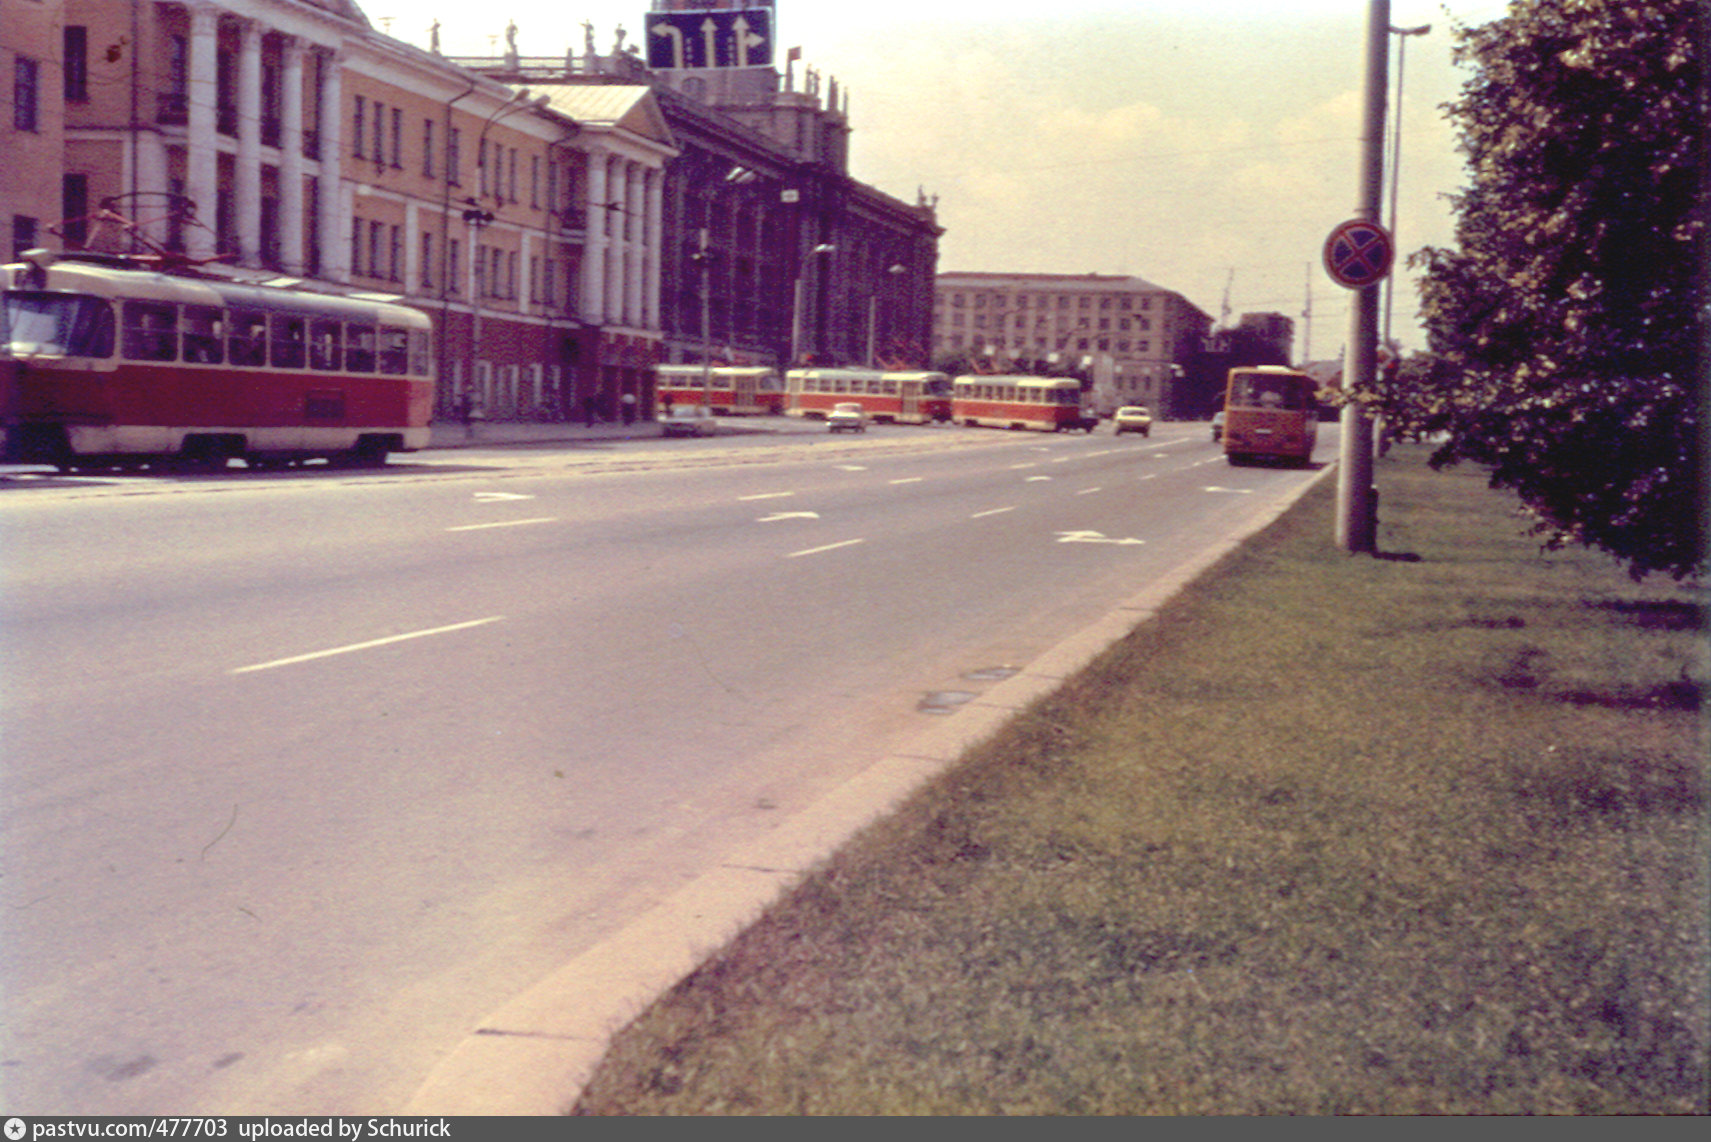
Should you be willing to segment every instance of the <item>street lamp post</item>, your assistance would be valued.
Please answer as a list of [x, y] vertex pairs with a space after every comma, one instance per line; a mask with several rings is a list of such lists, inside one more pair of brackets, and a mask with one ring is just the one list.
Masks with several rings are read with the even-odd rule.
[[[867, 357], [869, 367], [877, 368], [877, 333], [879, 298], [879, 293], [877, 292], [870, 297], [868, 318]], [[901, 264], [892, 264], [886, 271], [889, 276], [896, 277], [907, 272], [907, 268]], [[884, 278], [879, 283], [884, 286]]]
[[[1389, 195], [1389, 229], [1393, 243], [1397, 234], [1399, 181], [1402, 122], [1402, 99], [1406, 44], [1409, 38], [1430, 34], [1430, 24], [1411, 28], [1389, 27], [1389, 33], [1398, 37], [1398, 53], [1394, 125], [1392, 130]], [[1395, 273], [1387, 276], [1383, 337], [1383, 344], [1388, 351], [1391, 345], [1391, 326], [1395, 287]]]
[[814, 246], [803, 257], [794, 285], [792, 313], [791, 357], [790, 366], [794, 367], [800, 361], [803, 317], [804, 282], [809, 264], [815, 256], [835, 252], [837, 248], [834, 243], [821, 243]]

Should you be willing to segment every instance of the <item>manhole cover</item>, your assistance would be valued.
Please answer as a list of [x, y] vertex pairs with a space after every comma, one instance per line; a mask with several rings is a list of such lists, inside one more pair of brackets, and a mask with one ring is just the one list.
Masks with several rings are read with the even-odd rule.
[[1020, 668], [1009, 666], [993, 666], [972, 671], [963, 675], [966, 680], [975, 681], [1001, 681], [1012, 677], [1020, 672]]
[[933, 714], [950, 714], [962, 705], [979, 696], [973, 692], [961, 691], [938, 691], [929, 693], [922, 698], [917, 707], [918, 711]]

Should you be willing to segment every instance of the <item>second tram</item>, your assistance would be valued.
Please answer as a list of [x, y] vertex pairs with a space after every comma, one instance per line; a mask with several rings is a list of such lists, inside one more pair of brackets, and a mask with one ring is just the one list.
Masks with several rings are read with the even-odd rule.
[[1014, 375], [968, 375], [956, 378], [953, 385], [952, 418], [957, 424], [1054, 432], [1069, 430], [1092, 431], [1099, 419], [1084, 408], [1081, 382], [1073, 378]]
[[786, 374], [787, 415], [823, 419], [836, 404], [858, 401], [869, 419], [882, 422], [918, 424], [941, 423], [951, 419], [951, 381], [945, 374], [931, 371], [887, 371], [848, 368], [791, 370]]
[[665, 364], [656, 366], [656, 403], [662, 413], [677, 405], [708, 405], [714, 414], [724, 416], [757, 415], [777, 415], [784, 410], [785, 392], [776, 369], [756, 366], [706, 366], [698, 364]]

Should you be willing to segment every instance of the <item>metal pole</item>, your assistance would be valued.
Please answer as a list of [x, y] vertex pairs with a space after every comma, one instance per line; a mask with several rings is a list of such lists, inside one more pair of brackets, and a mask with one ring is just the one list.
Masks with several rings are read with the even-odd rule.
[[[1355, 218], [1378, 223], [1381, 218], [1390, 0], [1370, 0], [1366, 29], [1362, 138]], [[1371, 422], [1359, 405], [1350, 401], [1342, 410], [1338, 485], [1337, 544], [1350, 553], [1373, 553], [1376, 549], [1376, 511], [1373, 486], [1373, 446]], [[1380, 283], [1355, 290], [1351, 306], [1343, 385], [1345, 390], [1370, 387], [1375, 375]]]

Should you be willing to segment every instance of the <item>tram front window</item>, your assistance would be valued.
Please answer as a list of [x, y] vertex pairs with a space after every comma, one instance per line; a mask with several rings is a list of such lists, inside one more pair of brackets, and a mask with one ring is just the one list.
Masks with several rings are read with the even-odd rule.
[[10, 356], [63, 356], [104, 358], [111, 356], [114, 348], [114, 321], [110, 305], [102, 299], [90, 296], [20, 291], [8, 291], [0, 302], [0, 353]]

